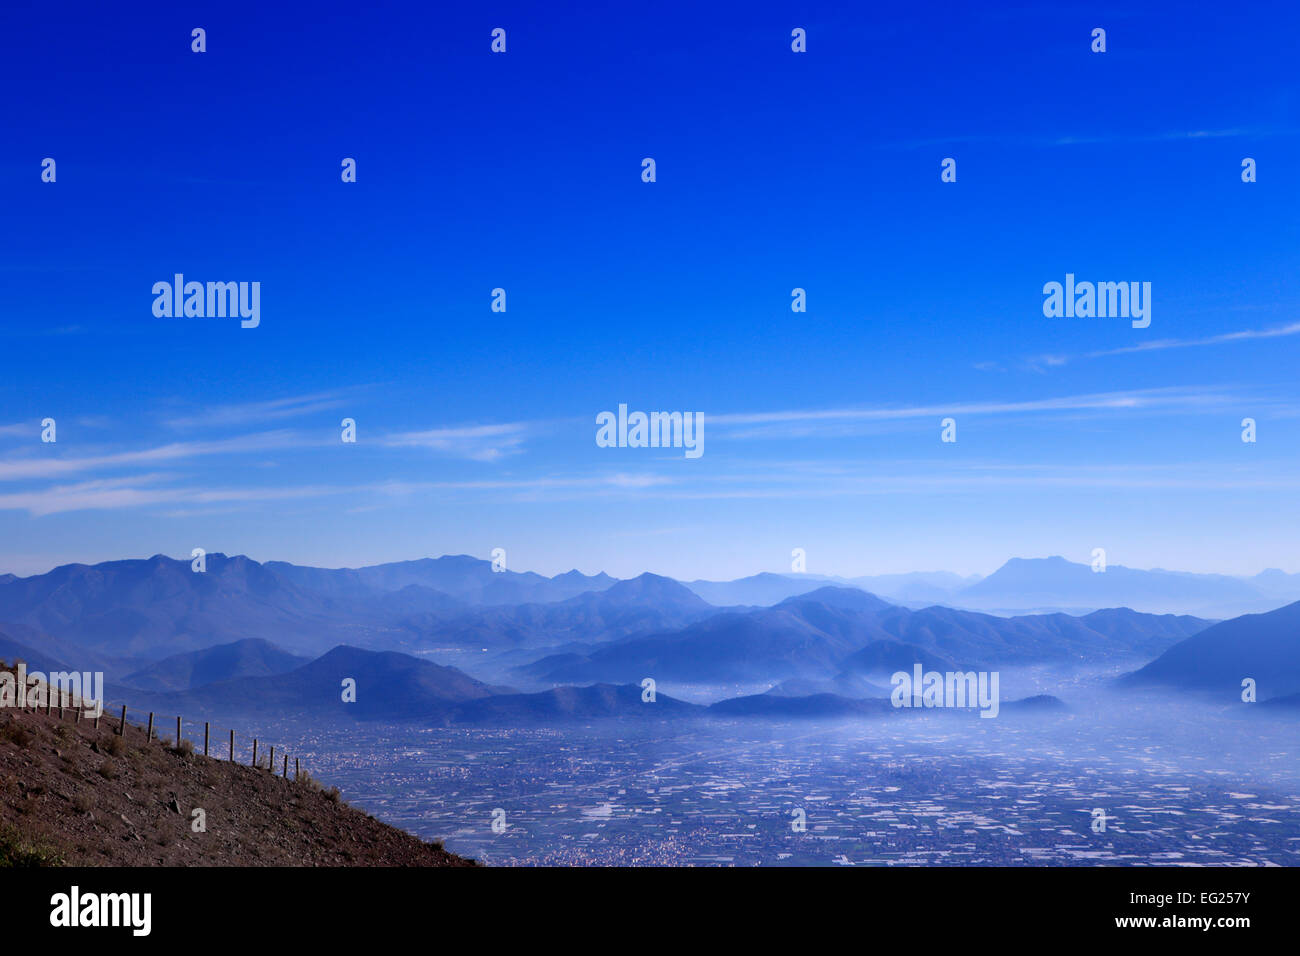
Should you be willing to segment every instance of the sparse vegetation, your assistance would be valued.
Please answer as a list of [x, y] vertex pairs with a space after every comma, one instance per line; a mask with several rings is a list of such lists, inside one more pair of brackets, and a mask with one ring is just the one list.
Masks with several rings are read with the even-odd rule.
[[[0, 866], [99, 865], [128, 866], [256, 865], [295, 866], [313, 865], [410, 866], [474, 865], [346, 805], [336, 787], [326, 789], [306, 772], [287, 779], [270, 771], [269, 753], [258, 768], [196, 753], [192, 741], [147, 740], [142, 726], [127, 725], [125, 738], [115, 728], [32, 710], [0, 711]], [[191, 808], [204, 808], [210, 837], [190, 831], [188, 815]]]
[[2, 826], [0, 830], [0, 868], [9, 867], [41, 867], [66, 865], [63, 856], [56, 848], [44, 843], [27, 839], [13, 826]]
[[0, 737], [12, 743], [19, 748], [26, 748], [31, 742], [33, 738], [31, 733], [15, 720], [10, 719], [0, 730]]

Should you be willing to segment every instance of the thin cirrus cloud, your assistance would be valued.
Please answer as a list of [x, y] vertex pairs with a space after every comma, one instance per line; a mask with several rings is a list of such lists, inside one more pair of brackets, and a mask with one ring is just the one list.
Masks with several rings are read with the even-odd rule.
[[[450, 456], [481, 461], [493, 461], [519, 452], [532, 423], [515, 422], [457, 427], [442, 427], [393, 433], [379, 438], [379, 443], [389, 448], [421, 448]], [[167, 424], [176, 428], [197, 428], [230, 426], [307, 416], [344, 407], [357, 388], [286, 397], [265, 401], [229, 404], [168, 420]]]
[[461, 492], [511, 493], [518, 499], [544, 497], [557, 499], [642, 490], [672, 482], [661, 476], [620, 473], [604, 476], [545, 477], [525, 479], [416, 482], [390, 481], [349, 486], [309, 485], [210, 489], [178, 486], [170, 483], [175, 477], [161, 472], [127, 477], [91, 480], [27, 491], [0, 494], [0, 510], [25, 511], [33, 517], [88, 510], [106, 511], [158, 507], [183, 507], [187, 515], [258, 504], [347, 496], [356, 500], [375, 499], [403, 507], [412, 498]]
[[273, 503], [346, 496], [361, 510], [408, 509], [413, 502], [480, 494], [497, 503], [503, 494], [515, 501], [559, 501], [604, 498], [682, 500], [796, 499], [1004, 492], [1018, 493], [1072, 489], [1267, 492], [1300, 490], [1300, 481], [1286, 469], [1259, 467], [1224, 469], [1221, 464], [1075, 466], [1046, 463], [970, 463], [941, 474], [935, 462], [909, 461], [865, 473], [861, 464], [810, 461], [797, 463], [793, 470], [780, 468], [746, 469], [720, 474], [640, 474], [621, 472], [603, 475], [548, 475], [540, 477], [453, 481], [388, 481], [347, 486], [314, 485], [232, 488], [192, 488], [170, 484], [174, 476], [159, 474], [87, 481], [30, 491], [0, 494], [0, 510], [22, 510], [35, 517], [85, 510], [112, 511], [155, 507], [184, 508], [186, 515], [243, 510]]
[[1056, 413], [1097, 413], [1142, 411], [1219, 406], [1228, 400], [1223, 389], [1171, 387], [1155, 389], [1095, 393], [1046, 399], [1003, 402], [960, 402], [947, 405], [925, 405], [780, 411], [713, 415], [705, 416], [709, 425], [726, 429], [731, 438], [781, 438], [812, 437], [852, 426], [955, 415], [998, 415]]
[[201, 489], [178, 487], [158, 487], [150, 482], [167, 479], [166, 475], [147, 475], [118, 479], [95, 480], [29, 491], [0, 494], [0, 510], [22, 510], [35, 517], [82, 510], [113, 510], [168, 505], [204, 505], [292, 500], [344, 493], [348, 490], [317, 486], [265, 488]]
[[223, 439], [193, 442], [176, 442], [144, 449], [107, 454], [66, 457], [38, 457], [30, 456], [0, 460], [0, 481], [54, 478], [97, 470], [109, 470], [152, 463], [175, 462], [198, 457], [278, 450], [314, 443], [309, 439], [292, 431], [279, 430]]
[[531, 427], [528, 422], [509, 423], [432, 429], [391, 434], [381, 439], [384, 445], [394, 448], [421, 448], [452, 456], [479, 461], [494, 461], [520, 452], [524, 440]]
[[1291, 130], [1277, 129], [1224, 128], [1219, 129], [1169, 130], [1157, 132], [1116, 133], [1102, 136], [1065, 134], [1047, 135], [1023, 134], [968, 134], [934, 138], [905, 140], [882, 144], [881, 149], [915, 149], [958, 144], [995, 144], [1042, 148], [1119, 144], [1123, 143], [1142, 144], [1247, 137], [1260, 137], [1292, 134]]
[[1250, 329], [1194, 339], [1161, 339], [1118, 348], [1089, 352], [1074, 356], [1062, 355], [1042, 355], [1029, 359], [1031, 367], [1064, 365], [1073, 360], [1105, 357], [1135, 353], [1236, 343], [1246, 341], [1270, 339], [1300, 334], [1300, 322], [1267, 329]]
[[166, 424], [174, 428], [216, 427], [238, 425], [299, 417], [339, 408], [345, 404], [347, 398], [343, 392], [324, 392], [256, 402], [228, 404], [204, 410], [195, 414], [168, 419]]
[[[23, 489], [0, 495], [0, 510], [21, 510], [37, 516], [73, 511], [160, 507], [206, 510], [214, 507], [247, 509], [279, 501], [349, 495], [362, 505], [448, 495], [505, 494], [516, 500], [554, 500], [591, 497], [716, 498], [858, 495], [949, 489], [986, 490], [1020, 487], [1215, 488], [1278, 488], [1278, 478], [1265, 475], [1155, 475], [1132, 472], [1082, 479], [1077, 474], [1059, 475], [1018, 463], [1016, 475], [990, 468], [938, 475], [932, 464], [902, 463], [864, 475], [857, 466], [837, 471], [832, 461], [810, 461], [792, 472], [771, 467], [734, 473], [714, 467], [686, 470], [647, 458], [641, 471], [598, 474], [481, 475], [467, 480], [373, 480], [334, 486], [308, 483], [267, 487], [235, 480], [234, 487], [207, 488], [157, 470], [204, 456], [224, 457], [336, 444], [336, 438], [282, 430], [205, 441], [177, 442], [136, 450], [65, 457], [30, 453], [0, 461], [0, 481], [49, 481], [50, 487]], [[1238, 390], [1226, 387], [1170, 387], [1093, 393], [1027, 400], [769, 411], [707, 415], [707, 422], [727, 439], [817, 437], [848, 428], [950, 415], [985, 416], [1147, 414], [1217, 408], [1242, 400]], [[422, 450], [489, 463], [519, 453], [526, 439], [548, 429], [547, 421], [517, 421], [505, 423], [435, 428], [377, 436], [376, 444], [405, 460]], [[119, 477], [113, 472], [150, 472]]]

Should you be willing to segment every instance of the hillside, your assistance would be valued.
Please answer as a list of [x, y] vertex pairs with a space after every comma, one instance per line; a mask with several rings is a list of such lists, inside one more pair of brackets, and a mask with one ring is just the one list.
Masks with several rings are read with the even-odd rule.
[[1260, 700], [1300, 693], [1300, 601], [1267, 613], [1246, 615], [1214, 625], [1176, 644], [1144, 667], [1121, 680], [1122, 686], [1163, 685], [1181, 689], [1213, 692], [1233, 701], [1239, 697], [1243, 678], [1256, 680]]
[[[311, 715], [317, 718], [344, 717], [368, 720], [420, 720], [462, 701], [515, 691], [511, 688], [485, 684], [456, 669], [395, 652], [377, 652], [341, 645], [301, 667], [278, 675], [219, 681], [192, 690], [168, 694], [141, 694], [132, 699], [164, 712], [224, 714], [282, 714]], [[355, 682], [356, 701], [343, 702], [341, 688], [345, 679]]]
[[121, 683], [144, 690], [164, 692], [183, 691], [219, 681], [268, 676], [284, 673], [309, 663], [311, 659], [287, 653], [269, 642], [261, 639], [251, 638], [229, 644], [215, 646], [200, 651], [170, 656], [123, 677]]
[[[381, 822], [339, 800], [337, 789], [325, 790], [309, 778], [299, 781], [274, 775], [267, 770], [175, 750], [157, 739], [148, 743], [144, 728], [128, 723], [124, 738], [116, 735], [114, 721], [102, 720], [97, 731], [92, 722], [8, 707], [0, 711], [0, 865], [177, 866], [468, 866], [474, 863]], [[206, 813], [206, 832], [192, 832], [192, 811], [199, 807]]]

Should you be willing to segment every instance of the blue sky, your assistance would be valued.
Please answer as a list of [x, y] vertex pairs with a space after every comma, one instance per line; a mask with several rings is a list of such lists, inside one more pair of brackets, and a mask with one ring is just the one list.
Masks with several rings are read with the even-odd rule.
[[[210, 550], [333, 566], [506, 548], [511, 568], [721, 578], [788, 567], [791, 548], [806, 548], [809, 570], [843, 575], [936, 569], [988, 573], [1010, 556], [1107, 554], [1111, 564], [1239, 573], [1299, 568], [1297, 349], [1300, 344], [1300, 123], [1293, 9], [1265, 4], [1232, 18], [1195, 4], [840, 11], [825, 4], [617, 5], [564, 14], [530, 4], [431, 10], [383, 3], [297, 13], [229, 3], [13, 10], [5, 31], [0, 258], [0, 569], [29, 574], [65, 562]], [[1152, 325], [1136, 330], [1123, 318], [1044, 318], [1042, 285], [1065, 277], [1152, 283]], [[596, 447], [595, 415], [618, 407], [703, 412], [706, 452]], [[153, 316], [151, 286], [180, 272], [197, 281], [260, 281], [262, 322]], [[507, 29], [507, 54], [489, 52], [492, 28]], [[357, 444], [339, 441], [342, 417], [357, 420]], [[358, 182], [340, 182], [341, 158], [357, 159]], [[957, 419], [957, 443], [940, 442], [941, 418]], [[940, 183], [942, 158], [957, 159], [957, 183]], [[790, 51], [792, 28], [807, 29], [808, 53]], [[1107, 29], [1107, 53], [1090, 52], [1092, 28]], [[792, 288], [807, 289], [807, 313], [790, 312]], [[207, 53], [191, 53], [191, 28], [207, 30]], [[1258, 182], [1241, 182], [1242, 158], [1258, 161]], [[39, 441], [44, 417], [57, 420], [57, 443]], [[57, 160], [57, 182], [40, 182], [42, 158]], [[1258, 421], [1256, 444], [1239, 440], [1246, 416]], [[641, 182], [642, 158], [657, 160], [657, 182]], [[507, 291], [507, 312], [489, 310], [495, 287]]]

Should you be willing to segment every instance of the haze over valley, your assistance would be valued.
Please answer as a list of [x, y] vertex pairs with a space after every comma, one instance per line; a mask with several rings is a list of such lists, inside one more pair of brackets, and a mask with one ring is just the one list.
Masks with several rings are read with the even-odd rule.
[[[462, 854], [507, 862], [983, 863], [1294, 862], [1300, 846], [1295, 746], [1300, 736], [1300, 576], [1269, 572], [1249, 578], [1110, 568], [1101, 573], [1060, 558], [1014, 559], [982, 580], [930, 573], [867, 580], [766, 573], [728, 582], [680, 581], [649, 573], [625, 580], [574, 571], [552, 577], [493, 569], [491, 562], [460, 555], [354, 569], [322, 569], [210, 553], [203, 570], [167, 557], [59, 567], [43, 575], [0, 577], [0, 656], [33, 669], [105, 672], [109, 706], [216, 722], [312, 756], [371, 812]], [[922, 688], [898, 692], [899, 675], [971, 680], [969, 701], [924, 701]], [[1127, 827], [1092, 831], [1092, 805], [1110, 806]], [[799, 809], [814, 823], [811, 840], [791, 845], [790, 814]], [[515, 820], [503, 834], [486, 825], [499, 807]], [[1194, 834], [1168, 822], [1210, 814]], [[1144, 809], [1157, 797], [1172, 801], [1155, 815]], [[1207, 612], [1256, 608], [1223, 619]]]

